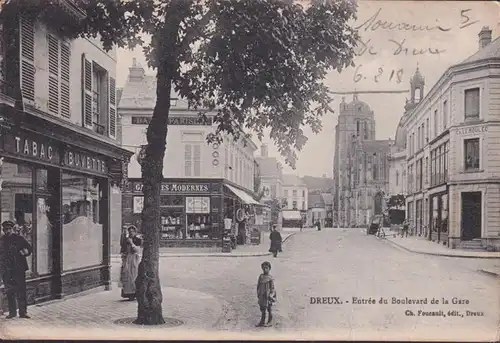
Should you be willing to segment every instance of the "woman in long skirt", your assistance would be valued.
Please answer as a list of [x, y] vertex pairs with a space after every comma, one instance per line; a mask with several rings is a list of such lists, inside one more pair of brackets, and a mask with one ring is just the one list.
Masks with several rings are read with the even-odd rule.
[[128, 229], [128, 236], [125, 242], [125, 252], [123, 256], [123, 260], [122, 271], [120, 281], [122, 289], [121, 294], [122, 297], [131, 300], [135, 299], [136, 293], [135, 281], [138, 274], [138, 268], [140, 261], [140, 248], [142, 244], [142, 239], [137, 236], [137, 230], [135, 226], [130, 226]]

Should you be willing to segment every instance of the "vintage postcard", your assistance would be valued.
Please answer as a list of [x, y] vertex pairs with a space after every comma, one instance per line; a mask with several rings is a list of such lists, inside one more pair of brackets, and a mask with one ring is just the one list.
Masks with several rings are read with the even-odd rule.
[[499, 341], [500, 330], [500, 5], [490, 1], [262, 0], [2, 0], [0, 12], [0, 339], [253, 339], [448, 341]]

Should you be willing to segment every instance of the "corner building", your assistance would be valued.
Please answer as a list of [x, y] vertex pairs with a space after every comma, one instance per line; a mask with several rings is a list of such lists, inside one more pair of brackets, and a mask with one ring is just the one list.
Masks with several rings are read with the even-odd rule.
[[[449, 67], [429, 92], [421, 100], [410, 105], [402, 119], [402, 127], [407, 137], [407, 170], [408, 180], [407, 215], [416, 226], [418, 233], [423, 223], [428, 222], [430, 230], [427, 236], [431, 240], [447, 245], [452, 248], [482, 248], [499, 251], [500, 245], [500, 156], [500, 53], [500, 37], [492, 41], [492, 31], [485, 26], [479, 34], [479, 50], [463, 62]], [[424, 87], [422, 83], [418, 85], [412, 84], [412, 88]], [[416, 79], [420, 79], [422, 75], [416, 75]]]
[[[105, 53], [98, 40], [90, 39], [69, 40], [58, 29], [63, 26], [69, 26], [83, 18], [84, 14], [73, 1], [59, 1], [50, 5], [43, 5], [15, 3], [17, 11], [6, 16], [1, 28], [0, 111], [0, 159], [1, 163], [0, 184], [0, 207], [1, 221], [12, 220], [18, 225], [19, 231], [30, 243], [34, 250], [28, 261], [27, 286], [28, 305], [103, 286], [110, 287], [110, 228], [121, 226], [120, 208], [121, 190], [130, 153], [122, 149], [116, 134], [116, 50]], [[4, 294], [3, 284], [0, 288]]]

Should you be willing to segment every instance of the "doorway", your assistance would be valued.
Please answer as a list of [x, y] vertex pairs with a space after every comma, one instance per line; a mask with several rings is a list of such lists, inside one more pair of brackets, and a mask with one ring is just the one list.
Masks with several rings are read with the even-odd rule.
[[468, 240], [472, 240], [476, 238], [481, 238], [482, 214], [482, 196], [481, 192], [462, 192], [461, 195], [462, 204], [461, 213], [461, 239], [465, 241]]

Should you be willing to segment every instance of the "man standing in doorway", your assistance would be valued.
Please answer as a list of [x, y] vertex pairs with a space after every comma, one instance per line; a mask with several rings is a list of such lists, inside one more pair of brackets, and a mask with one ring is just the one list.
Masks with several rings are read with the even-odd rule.
[[29, 269], [26, 257], [32, 254], [32, 247], [23, 237], [13, 232], [15, 225], [12, 221], [6, 221], [1, 224], [4, 234], [0, 239], [0, 271], [7, 295], [8, 299], [9, 315], [5, 318], [9, 319], [17, 316], [17, 308], [19, 308], [19, 316], [22, 318], [30, 318], [27, 313], [26, 286], [26, 271]]

